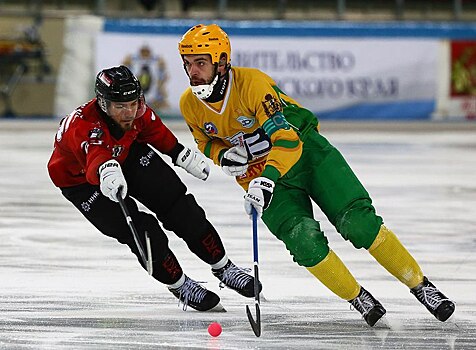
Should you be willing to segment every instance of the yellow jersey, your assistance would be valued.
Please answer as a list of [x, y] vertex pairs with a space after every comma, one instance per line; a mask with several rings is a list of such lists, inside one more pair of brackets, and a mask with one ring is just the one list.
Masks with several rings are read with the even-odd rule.
[[[258, 69], [239, 67], [233, 67], [228, 71], [229, 79], [223, 100], [213, 103], [209, 103], [196, 97], [189, 87], [182, 95], [180, 101], [181, 112], [192, 133], [200, 151], [219, 165], [223, 153], [228, 149], [234, 146], [246, 147], [248, 155], [248, 169], [247, 173], [236, 178], [238, 182], [246, 191], [250, 181], [255, 177], [264, 176], [274, 181], [286, 174], [299, 159], [302, 153], [302, 141], [298, 135], [301, 127], [288, 123], [282, 107], [290, 106], [299, 109], [303, 109], [297, 102], [283, 93], [277, 86], [273, 79]], [[317, 121], [312, 127], [317, 126]]]

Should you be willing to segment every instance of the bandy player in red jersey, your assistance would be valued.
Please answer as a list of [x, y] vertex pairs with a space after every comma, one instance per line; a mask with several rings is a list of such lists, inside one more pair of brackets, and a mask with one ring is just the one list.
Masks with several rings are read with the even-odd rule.
[[[143, 268], [146, 268], [132, 233], [118, 203], [118, 194], [123, 198], [137, 231], [142, 247], [146, 246], [145, 232], [149, 234], [152, 260], [152, 277], [165, 284], [175, 297], [183, 303], [184, 309], [188, 306], [200, 311], [206, 311], [220, 307], [218, 296], [184, 274], [178, 260], [168, 246], [168, 239], [158, 223], [157, 218], [165, 229], [172, 231], [185, 241], [190, 250], [211, 267], [213, 275], [221, 281], [219, 286], [226, 286], [247, 297], [253, 297], [254, 279], [242, 269], [233, 264], [228, 258], [219, 235], [191, 194], [187, 193], [186, 187], [175, 172], [149, 145], [171, 158], [173, 163], [199, 179], [206, 180], [209, 173], [209, 167], [202, 153], [182, 145], [151, 108], [146, 105], [140, 83], [126, 66], [103, 69], [97, 76], [95, 86], [96, 98], [79, 107], [61, 121], [55, 140], [53, 153], [48, 163], [48, 171], [53, 182], [67, 199], [102, 233], [128, 246], [137, 257]], [[140, 202], [156, 215], [157, 219], [151, 214], [140, 211], [134, 199]]]

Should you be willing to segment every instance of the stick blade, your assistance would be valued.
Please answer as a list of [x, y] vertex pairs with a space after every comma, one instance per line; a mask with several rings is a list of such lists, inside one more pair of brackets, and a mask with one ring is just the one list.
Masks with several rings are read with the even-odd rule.
[[246, 307], [246, 311], [249, 322], [256, 337], [260, 337], [261, 333], [261, 327], [260, 312], [260, 308], [258, 304], [255, 304], [256, 310], [256, 322], [254, 319], [251, 313], [250, 309], [247, 304]]

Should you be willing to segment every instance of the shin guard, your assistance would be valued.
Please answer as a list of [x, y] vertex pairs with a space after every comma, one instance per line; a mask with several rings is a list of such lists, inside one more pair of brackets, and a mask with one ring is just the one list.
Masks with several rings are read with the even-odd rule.
[[382, 225], [376, 238], [369, 249], [369, 252], [377, 261], [381, 265], [396, 278], [410, 288], [413, 288], [423, 282], [423, 273], [418, 264], [392, 231]]
[[335, 294], [345, 300], [349, 301], [357, 297], [360, 291], [360, 286], [347, 268], [337, 255], [331, 250], [323, 260], [313, 267], [307, 267], [308, 271], [312, 273], [316, 278]]

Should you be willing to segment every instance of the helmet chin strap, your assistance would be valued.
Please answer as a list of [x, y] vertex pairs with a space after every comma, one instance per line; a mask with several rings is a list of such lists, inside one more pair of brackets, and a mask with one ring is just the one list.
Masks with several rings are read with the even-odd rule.
[[215, 77], [211, 83], [209, 84], [205, 84], [193, 86], [191, 86], [192, 93], [197, 97], [200, 99], [204, 100], [211, 96], [212, 93], [217, 82], [218, 82], [219, 75], [218, 72], [215, 76]]

